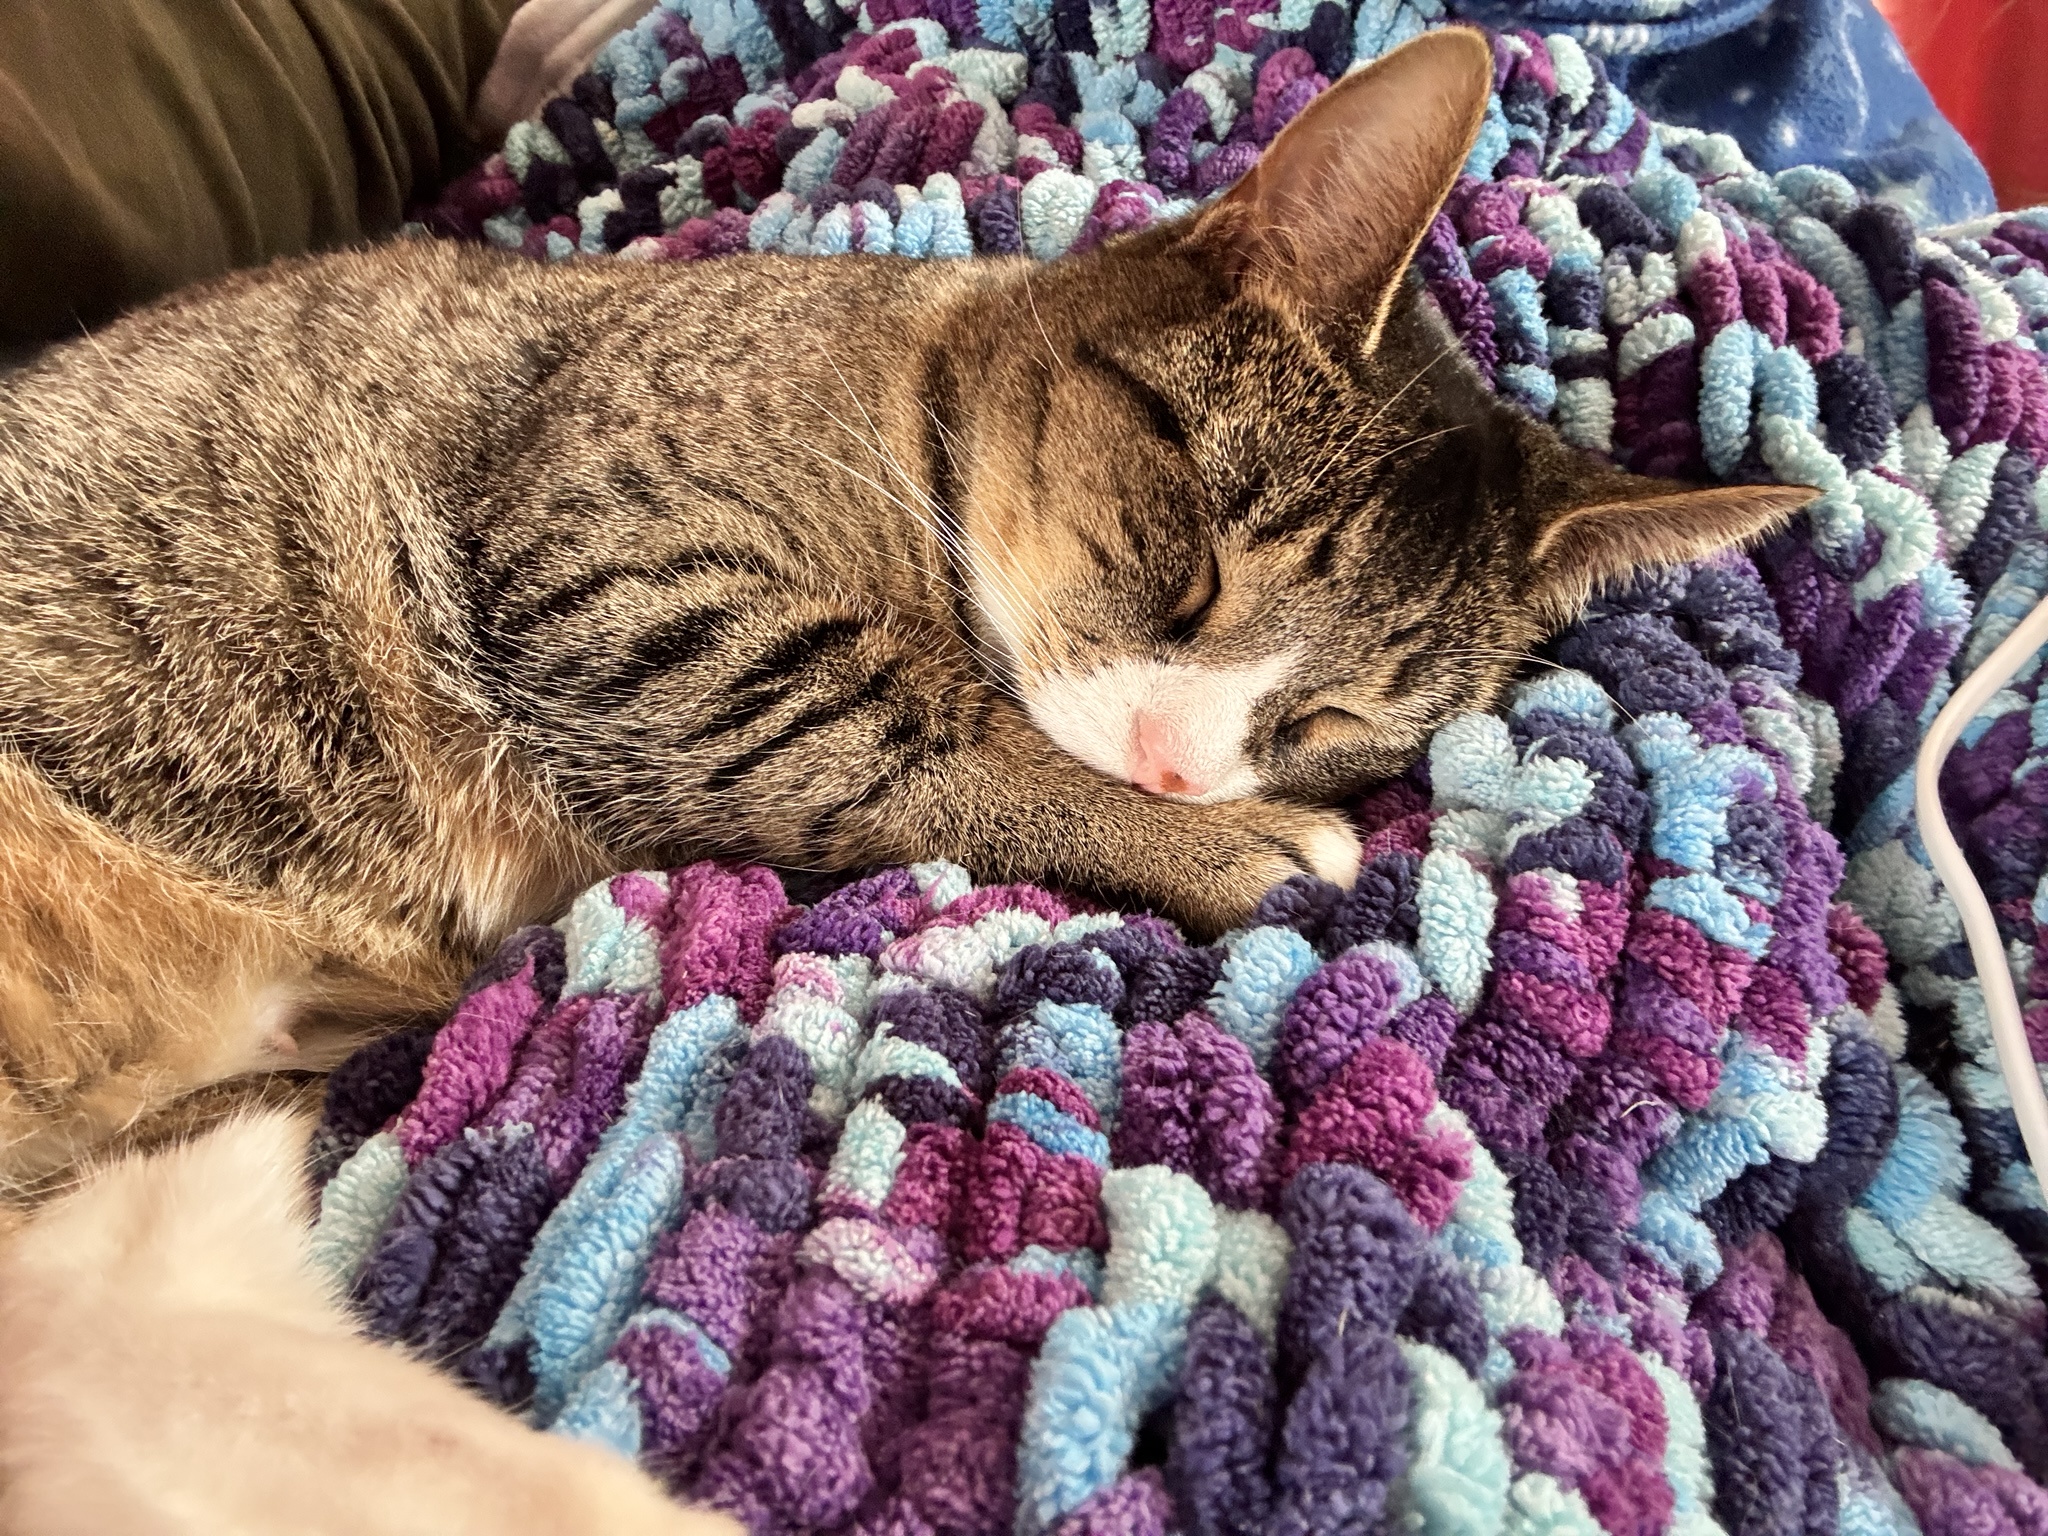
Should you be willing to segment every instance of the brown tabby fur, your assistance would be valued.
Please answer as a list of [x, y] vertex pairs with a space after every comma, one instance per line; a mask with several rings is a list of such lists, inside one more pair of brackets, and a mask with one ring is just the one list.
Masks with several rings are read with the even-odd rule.
[[[1687, 558], [1755, 533], [1805, 498], [1767, 489], [1685, 495], [1585, 460], [1487, 392], [1424, 297], [1399, 274], [1472, 139], [1490, 71], [1482, 43], [1449, 32], [1347, 80], [1292, 126], [1238, 193], [1211, 212], [1057, 265], [747, 258], [677, 270], [614, 262], [544, 266], [456, 245], [414, 243], [279, 264], [179, 296], [46, 355], [0, 393], [0, 1163], [17, 1180], [48, 1169], [183, 1090], [270, 1063], [317, 1065], [359, 1031], [445, 1008], [462, 974], [502, 935], [614, 868], [722, 854], [823, 871], [944, 856], [989, 879], [1041, 879], [1156, 906], [1204, 930], [1237, 921], [1272, 883], [1304, 866], [1341, 874], [1349, 838], [1319, 802], [1401, 767], [1448, 714], [1489, 703], [1525, 652], [1598, 580], [1643, 559]], [[1135, 653], [1238, 666], [1297, 647], [1307, 659], [1254, 720], [1260, 796], [1204, 806], [1151, 797], [1058, 751], [1015, 701], [1037, 676]]]

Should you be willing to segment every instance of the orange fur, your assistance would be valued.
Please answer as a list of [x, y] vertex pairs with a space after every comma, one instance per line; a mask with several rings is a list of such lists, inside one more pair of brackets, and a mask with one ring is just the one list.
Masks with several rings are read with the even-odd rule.
[[478, 950], [511, 926], [546, 915], [605, 867], [602, 856], [533, 814], [502, 786], [455, 780], [421, 786], [439, 812], [421, 883], [453, 892], [465, 946], [452, 948], [398, 921], [361, 921], [250, 894], [114, 835], [57, 796], [26, 764], [0, 753], [0, 1171], [0, 1194], [24, 1189], [179, 1096], [208, 1083], [266, 1069], [327, 1067], [377, 1029], [444, 1011]]
[[248, 901], [112, 835], [60, 800], [24, 765], [0, 755], [0, 1044], [7, 1068], [0, 1082], [0, 1156], [14, 1180], [45, 1173], [125, 1126], [151, 1106], [199, 1084], [265, 1065], [257, 1008], [267, 991], [308, 974], [317, 945], [304, 917]]

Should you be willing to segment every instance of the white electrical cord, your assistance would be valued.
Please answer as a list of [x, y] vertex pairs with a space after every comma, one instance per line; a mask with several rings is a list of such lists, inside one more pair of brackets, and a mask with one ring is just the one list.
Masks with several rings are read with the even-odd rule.
[[1938, 714], [1921, 746], [1916, 761], [1916, 809], [1920, 835], [1934, 869], [1958, 909], [1982, 989], [1998, 1060], [2036, 1179], [2048, 1200], [2048, 1101], [2028, 1041], [2005, 950], [1993, 914], [1946, 822], [1939, 796], [1939, 774], [1951, 750], [1974, 717], [2048, 641], [2048, 600], [2043, 600], [1962, 684]]

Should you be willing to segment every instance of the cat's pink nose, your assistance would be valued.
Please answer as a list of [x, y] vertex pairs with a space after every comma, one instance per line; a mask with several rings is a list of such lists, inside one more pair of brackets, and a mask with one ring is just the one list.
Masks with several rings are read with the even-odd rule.
[[1178, 752], [1171, 732], [1156, 718], [1139, 711], [1134, 721], [1129, 760], [1128, 778], [1136, 786], [1156, 794], [1198, 796], [1206, 792], [1206, 785], [1189, 777], [1177, 764]]

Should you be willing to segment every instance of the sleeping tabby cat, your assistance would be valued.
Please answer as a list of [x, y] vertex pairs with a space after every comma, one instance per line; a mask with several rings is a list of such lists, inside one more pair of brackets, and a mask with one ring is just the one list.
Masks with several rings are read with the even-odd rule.
[[178, 297], [51, 353], [0, 390], [0, 1097], [0, 1157], [16, 1176], [54, 1166], [163, 1098], [344, 1032], [435, 1012], [494, 941], [611, 869], [728, 853], [801, 869], [949, 857], [984, 878], [1045, 880], [1155, 907], [1201, 930], [1227, 926], [1298, 868], [1348, 883], [1359, 844], [1326, 802], [1405, 765], [1448, 714], [1489, 703], [1520, 657], [1599, 580], [1643, 561], [1688, 558], [1759, 532], [1807, 497], [1778, 487], [1694, 491], [1600, 466], [1488, 393], [1404, 268], [1475, 139], [1492, 73], [1477, 33], [1430, 36], [1325, 92], [1230, 195], [1200, 215], [1057, 265], [758, 258], [666, 269], [619, 261], [554, 266], [417, 241], [275, 266]]
[[[1202, 930], [1227, 925], [1298, 868], [1348, 882], [1360, 845], [1326, 802], [1403, 766], [1448, 714], [1490, 703], [1525, 651], [1605, 577], [1748, 539], [1809, 498], [1779, 487], [1691, 490], [1595, 464], [1490, 395], [1404, 269], [1472, 145], [1491, 83], [1491, 53], [1474, 33], [1441, 31], [1344, 80], [1287, 127], [1253, 175], [1201, 214], [1056, 265], [749, 258], [679, 270], [617, 262], [542, 266], [449, 245], [407, 244], [284, 264], [192, 292], [51, 353], [0, 391], [0, 1188], [20, 1195], [178, 1095], [243, 1072], [319, 1061], [349, 1035], [438, 1011], [489, 945], [613, 868], [725, 854], [826, 871], [944, 856], [986, 878], [1050, 881], [1156, 907]], [[449, 1529], [672, 1528], [629, 1469], [495, 1440], [442, 1379], [356, 1340], [306, 1273], [290, 1165], [305, 1124], [271, 1116], [114, 1171], [36, 1216], [0, 1253], [0, 1516], [32, 1529], [313, 1529], [292, 1490], [327, 1488], [347, 1530]], [[427, 1458], [388, 1457], [391, 1418], [447, 1428]]]

